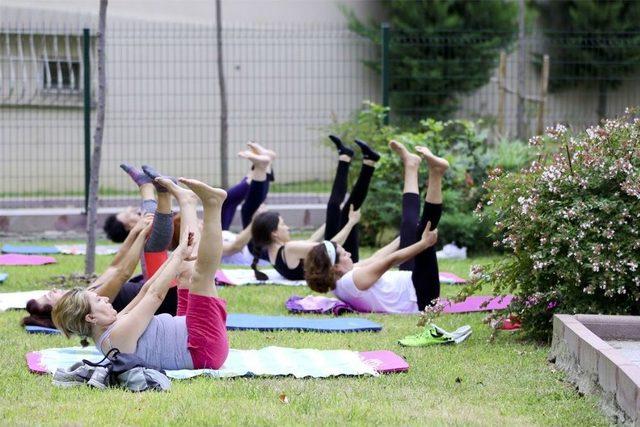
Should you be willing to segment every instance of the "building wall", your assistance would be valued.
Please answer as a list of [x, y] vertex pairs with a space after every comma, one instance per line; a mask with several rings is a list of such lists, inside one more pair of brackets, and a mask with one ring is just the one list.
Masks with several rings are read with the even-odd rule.
[[[338, 6], [345, 6], [353, 10], [359, 16], [366, 19], [373, 18], [379, 20], [383, 13], [379, 0], [222, 0], [221, 5], [224, 22], [229, 24], [240, 23], [260, 24], [287, 23], [321, 23], [344, 24], [346, 21]], [[215, 21], [215, 0], [110, 0], [108, 6], [109, 17], [154, 21], [177, 22], [208, 25]], [[30, 19], [31, 11], [42, 12], [57, 12], [83, 14], [91, 16], [97, 14], [99, 2], [80, 0], [3, 0], [2, 5], [6, 7], [13, 7], [25, 9], [25, 19]]]
[[[229, 157], [230, 183], [239, 180], [247, 171], [247, 162], [234, 156], [250, 138], [278, 150], [277, 178], [279, 182], [330, 180], [334, 165], [334, 152], [321, 143], [326, 137], [326, 127], [337, 120], [344, 120], [367, 99], [377, 100], [379, 85], [377, 75], [361, 66], [361, 60], [374, 58], [377, 52], [365, 41], [349, 33], [335, 4], [330, 2], [292, 2], [222, 2], [230, 10], [224, 21], [237, 19], [239, 23], [225, 25], [223, 33], [229, 113]], [[109, 2], [107, 62], [108, 87], [101, 183], [102, 188], [117, 191], [131, 190], [131, 185], [118, 168], [119, 162], [148, 163], [173, 174], [195, 176], [213, 183], [220, 183], [219, 98], [214, 27], [203, 17], [211, 2], [160, 2], [153, 7], [152, 20], [140, 20], [149, 2], [113, 2]], [[22, 66], [15, 60], [11, 63], [18, 75], [23, 68], [29, 73], [27, 92], [34, 91], [35, 98], [18, 90], [8, 97], [4, 84], [1, 91], [0, 142], [2, 149], [0, 164], [11, 179], [0, 183], [0, 192], [39, 193], [82, 192], [84, 163], [82, 109], [77, 96], [42, 97], [37, 88], [41, 66], [32, 67], [27, 57]], [[82, 28], [89, 25], [95, 35], [96, 16], [84, 2], [9, 2], [31, 6], [18, 8], [4, 7], [1, 16], [2, 29], [15, 28], [47, 40], [50, 52], [53, 39], [64, 40], [69, 33], [74, 47]], [[289, 18], [289, 23], [272, 24], [268, 20], [290, 15], [301, 8], [308, 19], [319, 18], [320, 24], [307, 24]], [[92, 54], [92, 83], [95, 105], [96, 81], [95, 39]], [[10, 40], [12, 53], [17, 53], [18, 39], [13, 35]], [[8, 62], [0, 63], [1, 74], [7, 79]], [[42, 60], [42, 44], [36, 44], [37, 60]], [[259, 24], [242, 23], [239, 18], [260, 20]], [[355, 7], [366, 9], [366, 2], [352, 2]], [[79, 52], [73, 47], [72, 60], [79, 60]], [[15, 87], [26, 86], [16, 76]], [[28, 38], [23, 36], [21, 43], [26, 47]], [[37, 170], [24, 168], [37, 163]], [[65, 8], [80, 12], [66, 13]]]

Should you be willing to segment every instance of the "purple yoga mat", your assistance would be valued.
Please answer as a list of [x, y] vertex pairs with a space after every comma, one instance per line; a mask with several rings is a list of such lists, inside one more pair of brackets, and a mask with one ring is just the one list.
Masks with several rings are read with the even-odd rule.
[[[308, 313], [340, 315], [346, 312], [357, 312], [350, 305], [335, 298], [331, 298], [323, 296], [308, 296], [303, 298], [294, 294], [284, 303], [289, 312], [296, 313]], [[507, 295], [503, 297], [487, 296], [470, 296], [465, 301], [456, 303], [447, 301], [442, 301], [446, 306], [443, 313], [462, 313], [486, 311], [505, 309], [510, 303], [514, 295]], [[489, 303], [485, 306], [482, 305], [489, 300]]]
[[[444, 312], [447, 313], [461, 313], [496, 310], [507, 308], [513, 298], [513, 295], [507, 295], [503, 297], [485, 296], [470, 296], [465, 301], [457, 303], [451, 303], [445, 307]], [[489, 300], [489, 303], [485, 306], [482, 305]]]
[[9, 254], [0, 255], [0, 265], [13, 265], [17, 266], [20, 265], [27, 266], [32, 265], [36, 265], [53, 264], [57, 262], [55, 258], [47, 256], [33, 255]]
[[285, 306], [290, 312], [297, 313], [333, 314], [337, 316], [344, 313], [356, 311], [351, 306], [343, 302], [338, 299], [321, 296], [313, 296], [301, 297], [293, 294], [285, 303]]

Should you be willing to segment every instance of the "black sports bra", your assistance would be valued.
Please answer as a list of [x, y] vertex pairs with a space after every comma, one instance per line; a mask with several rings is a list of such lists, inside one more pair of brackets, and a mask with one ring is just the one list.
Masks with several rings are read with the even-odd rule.
[[284, 254], [284, 245], [280, 247], [277, 253], [275, 262], [273, 266], [277, 272], [287, 279], [290, 280], [304, 280], [304, 270], [303, 261], [301, 260], [296, 268], [292, 269], [288, 267]]

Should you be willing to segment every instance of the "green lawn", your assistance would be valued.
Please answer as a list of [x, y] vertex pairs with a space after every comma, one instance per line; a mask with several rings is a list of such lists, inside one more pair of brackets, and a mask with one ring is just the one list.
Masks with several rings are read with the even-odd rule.
[[[136, 394], [114, 389], [102, 391], [85, 388], [59, 389], [52, 385], [50, 377], [31, 374], [26, 369], [24, 354], [28, 351], [50, 347], [78, 345], [79, 340], [69, 341], [61, 337], [26, 335], [18, 325], [23, 311], [0, 312], [0, 417], [3, 425], [28, 424], [82, 425], [233, 424], [266, 425], [316, 424], [455, 425], [607, 425], [607, 420], [598, 412], [596, 399], [580, 396], [546, 361], [548, 347], [520, 341], [516, 335], [501, 333], [492, 344], [487, 341], [491, 331], [482, 321], [484, 314], [444, 315], [437, 322], [446, 329], [453, 329], [464, 324], [472, 325], [473, 335], [460, 345], [410, 349], [400, 347], [395, 343], [399, 338], [417, 331], [415, 316], [371, 315], [364, 316], [385, 325], [381, 333], [331, 334], [287, 332], [230, 332], [231, 347], [245, 349], [274, 345], [296, 347], [363, 350], [390, 349], [406, 358], [411, 367], [409, 373], [370, 377], [321, 379], [265, 378], [216, 380], [205, 378], [173, 382], [170, 393], [146, 393]], [[228, 300], [228, 311], [285, 315], [284, 301], [293, 293], [308, 294], [307, 289], [272, 286], [223, 288], [220, 295]], [[57, 256], [59, 264], [39, 267], [0, 267], [0, 271], [9, 272], [9, 278], [0, 288], [3, 292], [44, 288], [49, 277], [83, 271], [83, 257]], [[484, 257], [465, 261], [441, 262], [441, 269], [466, 277], [470, 264], [490, 262], [492, 258]], [[97, 269], [103, 269], [112, 257], [100, 256]], [[455, 286], [443, 286], [443, 295], [456, 294]], [[290, 402], [284, 405], [278, 397], [283, 392]]]

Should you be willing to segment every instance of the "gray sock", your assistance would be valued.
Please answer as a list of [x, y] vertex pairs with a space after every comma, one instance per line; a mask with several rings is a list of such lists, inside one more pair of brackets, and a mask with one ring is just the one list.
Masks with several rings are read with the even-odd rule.
[[173, 232], [173, 213], [160, 213], [156, 212], [154, 218], [151, 233], [145, 245], [144, 252], [161, 252], [166, 250], [172, 240]]

